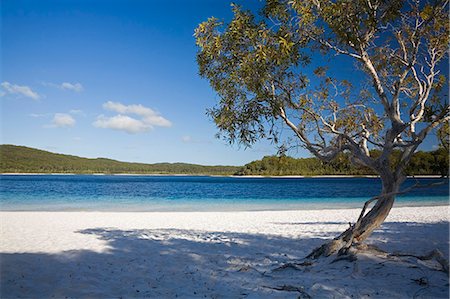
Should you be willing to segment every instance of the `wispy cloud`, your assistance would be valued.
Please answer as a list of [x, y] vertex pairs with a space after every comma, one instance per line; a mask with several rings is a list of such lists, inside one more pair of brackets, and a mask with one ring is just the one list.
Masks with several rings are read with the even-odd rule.
[[84, 88], [81, 83], [75, 82], [77, 83], [62, 82], [64, 83], [58, 84], [50, 82], [42, 82], [42, 85], [57, 88], [63, 90], [68, 90], [78, 92], [80, 92], [84, 90]]
[[[30, 113], [29, 116], [35, 118], [49, 118], [58, 114], [60, 115], [62, 114], [67, 115], [67, 113], [55, 113], [57, 114], [49, 113]], [[73, 109], [69, 111], [68, 114], [73, 115], [82, 116], [86, 116], [86, 114], [81, 110], [77, 109]]]
[[86, 116], [86, 115], [82, 110], [78, 109], [73, 109], [68, 112], [73, 115]]
[[39, 100], [41, 97], [37, 92], [33, 91], [30, 87], [26, 86], [22, 86], [10, 83], [5, 81], [0, 84], [4, 91], [1, 94], [1, 96], [4, 96], [8, 94], [12, 94], [26, 97], [30, 98], [34, 100]]
[[60, 128], [65, 127], [72, 127], [74, 126], [76, 122], [74, 118], [69, 114], [63, 113], [56, 113], [53, 118], [51, 126], [52, 127]]
[[[103, 104], [103, 109], [115, 112], [120, 114], [111, 117], [99, 115], [93, 125], [100, 128], [106, 128], [124, 131], [131, 134], [149, 131], [155, 127], [171, 127], [171, 122], [153, 110], [140, 104], [136, 105], [126, 105], [116, 102], [109, 101]], [[132, 118], [129, 114], [138, 116], [138, 118]]]
[[46, 113], [32, 113], [28, 115], [34, 118], [42, 118], [50, 116], [52, 114]]
[[80, 92], [84, 90], [83, 86], [79, 83], [73, 83], [63, 82], [60, 86], [61, 89], [66, 90], [72, 90], [70, 91]]

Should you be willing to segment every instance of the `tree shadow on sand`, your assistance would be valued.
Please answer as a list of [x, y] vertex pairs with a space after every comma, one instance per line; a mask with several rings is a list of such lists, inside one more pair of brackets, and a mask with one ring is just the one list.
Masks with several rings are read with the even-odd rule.
[[[333, 264], [326, 260], [319, 264], [298, 269], [286, 268], [274, 270], [291, 261], [301, 259], [311, 250], [325, 241], [319, 238], [288, 238], [270, 235], [171, 229], [131, 230], [119, 230], [111, 228], [94, 228], [75, 232], [104, 240], [108, 245], [104, 252], [81, 250], [66, 251], [59, 254], [19, 253], [1, 253], [1, 298], [112, 298], [146, 297], [159, 298], [192, 297], [225, 298], [266, 297], [296, 298], [308, 294], [312, 297], [373, 297], [384, 298], [419, 297], [448, 298], [448, 276], [429, 265], [412, 260], [385, 260], [376, 256], [364, 255], [354, 262], [342, 261]], [[374, 234], [370, 242], [390, 251], [405, 251], [406, 244], [421, 244], [420, 248], [411, 248], [411, 253], [425, 253], [416, 251], [438, 248], [448, 256], [448, 222], [429, 224], [407, 223], [385, 223], [382, 228]], [[442, 232], [442, 238], [431, 241], [426, 237], [437, 231]], [[281, 223], [278, 225], [311, 225], [303, 223]], [[327, 238], [335, 237], [335, 233], [330, 233]]]

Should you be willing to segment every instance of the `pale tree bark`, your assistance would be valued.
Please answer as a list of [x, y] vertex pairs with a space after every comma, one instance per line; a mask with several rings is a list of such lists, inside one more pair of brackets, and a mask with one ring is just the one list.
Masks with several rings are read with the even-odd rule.
[[[336, 253], [341, 254], [346, 254], [351, 248], [359, 245], [369, 237], [375, 229], [379, 228], [381, 224], [385, 221], [391, 210], [395, 201], [395, 197], [399, 190], [402, 180], [392, 181], [390, 179], [384, 178], [382, 181], [383, 188], [381, 195], [367, 201], [356, 223], [349, 228], [333, 240], [313, 250], [306, 258], [317, 258], [323, 256], [329, 256]], [[377, 201], [373, 208], [368, 213], [364, 215], [364, 213], [369, 203], [375, 200]]]
[[[361, 134], [351, 136], [337, 130], [333, 121], [326, 121], [322, 118], [323, 125], [327, 132], [333, 134], [346, 141], [346, 145], [330, 148], [322, 147], [326, 152], [336, 154], [344, 149], [350, 152], [359, 163], [372, 169], [380, 176], [382, 187], [380, 195], [366, 202], [358, 220], [345, 231], [330, 242], [314, 250], [308, 257], [328, 256], [337, 252], [344, 253], [353, 246], [359, 244], [368, 238], [385, 220], [389, 214], [394, 204], [396, 195], [400, 192], [400, 187], [405, 180], [404, 171], [418, 147], [432, 130], [443, 123], [449, 121], [449, 108], [448, 104], [431, 120], [425, 120], [425, 113], [439, 72], [438, 65], [447, 54], [447, 43], [441, 43], [434, 41], [427, 41], [427, 32], [424, 28], [430, 24], [437, 15], [446, 15], [448, 1], [437, 1], [430, 16], [424, 19], [420, 13], [419, 2], [413, 5], [414, 13], [409, 16], [403, 14], [402, 24], [407, 26], [410, 30], [404, 30], [401, 26], [397, 28], [387, 23], [386, 27], [391, 26], [393, 35], [398, 43], [398, 51], [392, 51], [390, 59], [398, 61], [400, 66], [396, 75], [389, 77], [397, 78], [392, 82], [384, 81], [382, 71], [376, 67], [368, 49], [373, 46], [374, 30], [368, 30], [365, 36], [356, 39], [358, 44], [351, 43], [345, 48], [341, 48], [330, 40], [315, 38], [316, 42], [338, 55], [345, 55], [352, 58], [361, 63], [372, 80], [372, 86], [383, 108], [386, 117], [390, 125], [386, 130], [383, 141], [375, 145], [382, 149], [381, 156], [375, 159], [370, 156], [367, 146], [371, 133], [363, 124]], [[406, 120], [401, 116], [402, 110], [400, 104], [401, 96], [409, 98], [412, 103]], [[393, 170], [390, 165], [390, 157], [395, 150], [401, 151], [400, 160]], [[424, 120], [429, 123], [417, 133], [416, 125]], [[285, 121], [294, 131], [302, 129], [291, 125], [284, 112]], [[313, 152], [317, 157], [322, 158], [320, 149], [314, 148]], [[317, 12], [321, 13], [321, 1], [315, 1]], [[368, 5], [375, 17], [377, 13], [375, 6]], [[364, 213], [372, 202], [376, 202], [367, 214]], [[306, 139], [307, 149], [312, 148], [310, 142]]]
[[[365, 204], [357, 221], [341, 234], [331, 241], [315, 249], [308, 257], [315, 258], [322, 256], [327, 256], [337, 253], [343, 254], [356, 247], [367, 239], [385, 220], [389, 214], [394, 204], [396, 195], [402, 192], [400, 188], [405, 179], [404, 171], [418, 147], [432, 130], [443, 123], [449, 121], [449, 109], [448, 105], [437, 115], [419, 132], [415, 129], [418, 123], [424, 121], [427, 103], [434, 88], [434, 84], [439, 73], [436, 67], [446, 54], [446, 47], [428, 45], [425, 52], [422, 48], [422, 56], [425, 66], [418, 64], [418, 59], [422, 28], [431, 20], [419, 21], [420, 14], [416, 13], [417, 20], [408, 20], [413, 24], [411, 34], [407, 39], [399, 28], [394, 34], [399, 45], [399, 52], [392, 51], [392, 59], [398, 59], [403, 66], [399, 72], [392, 89], [384, 82], [367, 49], [369, 42], [349, 45], [352, 50], [340, 48], [325, 39], [314, 39], [318, 43], [339, 55], [346, 55], [360, 62], [372, 80], [372, 86], [382, 106], [389, 125], [386, 131], [382, 142], [375, 143], [370, 140], [371, 132], [363, 123], [361, 133], [351, 135], [336, 128], [336, 115], [329, 121], [315, 111], [302, 108], [304, 113], [321, 123], [321, 128], [317, 125], [317, 130], [321, 138], [321, 143], [312, 142], [302, 126], [297, 126], [289, 119], [285, 107], [281, 107], [280, 115], [285, 123], [297, 136], [308, 150], [321, 160], [329, 161], [344, 151], [350, 152], [357, 163], [373, 170], [379, 175], [382, 185], [382, 189], [380, 195], [369, 200]], [[406, 120], [402, 119], [400, 104], [400, 98], [403, 95], [413, 100]], [[368, 145], [369, 141], [381, 149], [381, 156], [376, 159], [370, 156]], [[401, 152], [398, 164], [391, 170], [390, 158], [395, 149]], [[326, 133], [334, 137], [335, 144], [327, 144], [321, 133]], [[447, 6], [448, 2], [444, 1], [435, 11], [442, 10]], [[373, 32], [368, 32], [364, 40], [369, 41], [373, 38]], [[375, 203], [368, 213], [364, 213], [374, 201]], [[320, 1], [316, 1], [317, 8], [320, 12]], [[407, 77], [411, 78], [412, 83], [405, 83]], [[273, 97], [277, 96], [273, 88]]]

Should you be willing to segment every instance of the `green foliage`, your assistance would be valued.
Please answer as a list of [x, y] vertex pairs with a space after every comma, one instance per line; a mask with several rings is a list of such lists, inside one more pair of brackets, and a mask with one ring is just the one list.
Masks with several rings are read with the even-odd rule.
[[[262, 159], [249, 163], [242, 167], [234, 166], [206, 166], [182, 163], [164, 163], [150, 164], [121, 162], [103, 158], [91, 159], [54, 153], [21, 146], [7, 145], [0, 145], [0, 173], [74, 173], [87, 174], [98, 173], [115, 174], [121, 173], [156, 174], [233, 175], [269, 175], [273, 176], [284, 175], [367, 175], [375, 174], [369, 168], [353, 166], [348, 154], [342, 153], [330, 162], [323, 162], [316, 158], [305, 158], [297, 159], [287, 156], [267, 156]], [[429, 174], [448, 175], [449, 156], [446, 150], [442, 148], [432, 152], [419, 152], [414, 155], [411, 163], [405, 172], [409, 175], [425, 175]], [[380, 153], [373, 152], [374, 157]], [[392, 164], [396, 162], [394, 158]]]
[[[442, 63], [448, 63], [449, 21], [448, 23], [448, 1], [355, 0], [266, 0], [260, 16], [232, 4], [233, 18], [229, 24], [223, 24], [213, 17], [202, 23], [194, 30], [198, 48], [197, 59], [200, 75], [209, 81], [219, 98], [218, 104], [207, 112], [218, 127], [220, 136], [229, 141], [250, 146], [263, 137], [278, 141], [280, 131], [288, 127], [297, 139], [286, 137], [287, 142], [296, 142], [324, 161], [329, 161], [341, 153], [351, 153], [353, 161], [384, 174], [383, 167], [390, 166], [394, 177], [406, 171], [412, 155], [430, 132], [448, 118], [450, 109], [441, 92], [448, 84], [448, 74], [439, 69]], [[346, 80], [341, 78], [346, 75], [323, 64], [348, 63], [353, 70]], [[383, 155], [372, 155], [370, 149], [381, 150]], [[363, 84], [361, 78], [368, 79]]]
[[[329, 162], [323, 162], [316, 158], [301, 158], [297, 159], [286, 156], [267, 156], [262, 159], [247, 164], [236, 174], [241, 175], [263, 175], [267, 176], [290, 175], [303, 175], [307, 176], [318, 175], [375, 175], [375, 172], [366, 167], [356, 166], [352, 163], [349, 154], [341, 153], [336, 158]], [[435, 175], [448, 176], [449, 162], [449, 157], [448, 152], [443, 149], [429, 152], [418, 152], [413, 155], [411, 162], [405, 172], [406, 175]], [[400, 152], [395, 152], [391, 160], [394, 165], [400, 154]], [[378, 152], [371, 152], [374, 157], [381, 154]]]
[[[314, 52], [326, 50], [317, 40], [330, 38], [347, 49], [352, 45], [367, 44], [377, 28], [399, 15], [402, 1], [381, 1], [377, 8], [380, 16], [376, 18], [364, 0], [352, 1], [345, 0], [324, 2], [321, 9], [317, 10], [315, 1], [297, 1], [269, 0], [263, 8], [263, 20], [257, 20], [251, 12], [242, 10], [239, 6], [233, 5], [234, 19], [226, 26], [213, 17], [199, 25], [195, 32], [196, 41], [199, 48], [197, 59], [201, 76], [208, 79], [211, 85], [220, 97], [219, 105], [207, 111], [218, 127], [221, 134], [231, 142], [237, 142], [249, 146], [259, 139], [265, 137], [278, 138], [275, 122], [280, 117], [280, 108], [285, 107], [294, 110], [300, 122], [297, 127], [314, 128], [321, 114], [328, 115], [339, 111], [338, 120], [335, 127], [349, 134], [358, 133], [360, 126], [355, 126], [355, 122], [373, 128], [372, 136], [378, 136], [382, 124], [376, 116], [370, 108], [363, 108], [359, 104], [367, 102], [359, 98], [346, 108], [339, 105], [336, 97], [349, 102], [352, 88], [351, 83], [346, 80], [338, 80], [326, 74], [327, 67], [318, 66], [309, 79], [302, 72], [310, 64]], [[318, 83], [314, 86], [309, 83], [313, 80]]]
[[414, 174], [419, 175], [434, 174], [444, 176], [449, 176], [449, 154], [447, 150], [441, 148], [437, 150], [430, 152], [416, 152], [412, 158], [410, 163], [406, 169], [406, 173], [410, 175]]
[[[209, 79], [212, 87], [217, 91], [221, 98], [219, 107], [210, 109], [208, 113], [218, 126], [220, 131], [227, 134], [230, 142], [237, 141], [245, 145], [250, 145], [260, 138], [269, 136], [276, 137], [273, 133], [274, 127], [274, 120], [279, 114], [280, 101], [272, 95], [272, 91], [267, 82], [280, 81], [290, 85], [289, 89], [299, 89], [305, 85], [304, 78], [289, 68], [296, 65], [307, 63], [309, 58], [300, 52], [296, 40], [291, 32], [284, 26], [275, 31], [268, 27], [265, 23], [257, 22], [251, 13], [243, 10], [237, 6], [233, 6], [234, 18], [223, 33], [219, 31], [223, 25], [214, 17], [199, 25], [195, 32], [197, 44], [203, 50], [198, 53], [197, 59], [199, 66], [200, 75]], [[265, 124], [269, 124], [270, 128], [267, 133]]]
[[118, 173], [157, 174], [182, 174], [229, 175], [234, 173], [240, 168], [233, 166], [206, 166], [182, 163], [160, 163], [154, 164], [132, 163], [121, 162], [114, 160], [102, 158], [92, 159], [78, 157], [69, 155], [57, 154], [31, 148], [21, 146], [7, 145], [0, 145], [0, 173], [80, 173], [84, 174], [99, 173], [113, 174]]
[[440, 143], [440, 146], [448, 152], [450, 149], [450, 129], [449, 122], [445, 122], [437, 131], [437, 136]]

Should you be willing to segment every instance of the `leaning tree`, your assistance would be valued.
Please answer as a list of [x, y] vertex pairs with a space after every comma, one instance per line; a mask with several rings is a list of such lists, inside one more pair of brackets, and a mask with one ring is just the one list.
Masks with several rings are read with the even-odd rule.
[[[349, 0], [268, 0], [258, 15], [232, 4], [233, 18], [227, 25], [212, 17], [199, 25], [195, 32], [198, 49], [197, 60], [201, 77], [207, 78], [220, 99], [216, 106], [208, 110], [221, 135], [230, 141], [250, 146], [261, 138], [276, 138], [283, 127], [290, 128], [298, 145], [302, 146], [323, 161], [329, 161], [344, 151], [350, 155], [353, 163], [370, 168], [379, 175], [382, 183], [381, 194], [365, 203], [360, 216], [344, 233], [312, 252], [311, 257], [327, 256], [339, 252], [346, 252], [366, 239], [387, 217], [405, 179], [404, 171], [417, 148], [434, 129], [449, 120], [449, 105], [442, 89], [448, 88], [447, 78], [448, 46], [449, 27], [448, 16], [448, 1]], [[393, 164], [392, 157], [394, 152], [400, 156]], [[372, 208], [366, 213], [366, 209], [373, 202]]]

